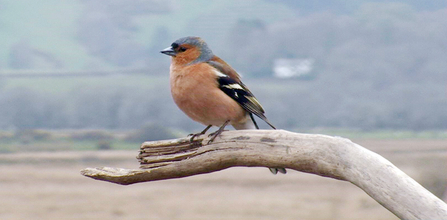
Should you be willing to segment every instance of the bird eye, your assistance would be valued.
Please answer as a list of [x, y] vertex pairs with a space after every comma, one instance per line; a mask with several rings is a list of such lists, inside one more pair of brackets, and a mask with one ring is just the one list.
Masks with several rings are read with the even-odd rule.
[[183, 52], [187, 50], [188, 49], [184, 47], [180, 47], [179, 50], [181, 52]]

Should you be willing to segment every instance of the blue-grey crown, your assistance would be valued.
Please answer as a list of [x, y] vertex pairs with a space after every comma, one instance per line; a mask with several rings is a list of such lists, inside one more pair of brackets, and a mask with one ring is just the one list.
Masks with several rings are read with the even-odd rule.
[[198, 59], [189, 64], [192, 64], [200, 62], [205, 62], [210, 60], [214, 55], [210, 48], [208, 46], [205, 41], [203, 41], [200, 37], [188, 36], [189, 37], [184, 37], [177, 40], [172, 44], [176, 44], [180, 45], [184, 44], [188, 44], [196, 46], [201, 50], [201, 54]]

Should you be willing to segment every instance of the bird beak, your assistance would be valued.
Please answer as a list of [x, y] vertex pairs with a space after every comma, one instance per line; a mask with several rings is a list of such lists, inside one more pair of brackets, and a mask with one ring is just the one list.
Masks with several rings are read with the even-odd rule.
[[161, 51], [160, 52], [167, 55], [172, 56], [174, 56], [178, 53], [171, 47], [167, 47], [169, 48], [164, 49]]

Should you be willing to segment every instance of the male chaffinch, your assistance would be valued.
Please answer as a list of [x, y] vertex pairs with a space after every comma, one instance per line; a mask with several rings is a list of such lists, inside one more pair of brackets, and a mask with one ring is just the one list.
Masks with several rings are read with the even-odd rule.
[[[263, 120], [274, 129], [276, 129], [268, 120], [264, 114], [264, 110], [258, 101], [246, 86], [242, 83], [239, 75], [233, 68], [220, 58], [214, 55], [205, 42], [200, 37], [185, 37], [177, 40], [169, 47], [161, 51], [161, 53], [171, 56], [172, 60], [170, 67], [170, 81], [172, 97], [179, 108], [192, 119], [207, 126], [202, 132], [193, 135], [191, 140], [198, 135], [205, 134], [208, 129], [213, 126], [221, 127], [212, 135], [209, 144], [223, 131], [226, 125], [231, 124], [236, 130], [247, 129], [260, 129], [254, 119], [253, 114], [257, 116]], [[285, 168], [269, 168], [272, 173], [276, 174], [277, 172], [286, 173]]]

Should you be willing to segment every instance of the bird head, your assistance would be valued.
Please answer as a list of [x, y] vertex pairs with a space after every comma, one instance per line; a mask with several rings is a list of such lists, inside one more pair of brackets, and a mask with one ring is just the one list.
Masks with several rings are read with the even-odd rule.
[[191, 64], [201, 62], [205, 62], [209, 60], [213, 57], [213, 53], [208, 47], [205, 41], [198, 37], [187, 37], [181, 38], [172, 43], [171, 46], [159, 52], [167, 55], [172, 57], [173, 61], [186, 64]]

